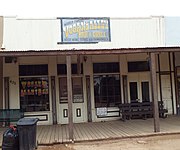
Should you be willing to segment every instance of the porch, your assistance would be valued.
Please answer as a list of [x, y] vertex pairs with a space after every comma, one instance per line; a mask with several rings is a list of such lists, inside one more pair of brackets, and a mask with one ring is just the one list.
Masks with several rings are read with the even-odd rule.
[[[98, 140], [112, 139], [123, 138], [137, 137], [144, 136], [156, 135], [180, 133], [180, 117], [176, 116], [171, 116], [169, 117], [164, 119], [160, 118], [160, 126], [161, 132], [157, 133], [154, 132], [153, 118], [151, 119], [144, 120], [140, 119], [128, 120], [124, 122], [119, 120], [113, 121], [102, 122], [84, 123], [74, 124], [74, 141], [77, 142], [83, 141]], [[52, 144], [65, 143], [70, 142], [69, 137], [68, 125], [45, 125], [41, 126], [37, 126], [37, 137], [39, 145], [45, 145]], [[7, 129], [5, 128], [0, 128], [0, 140], [2, 143], [3, 132]]]

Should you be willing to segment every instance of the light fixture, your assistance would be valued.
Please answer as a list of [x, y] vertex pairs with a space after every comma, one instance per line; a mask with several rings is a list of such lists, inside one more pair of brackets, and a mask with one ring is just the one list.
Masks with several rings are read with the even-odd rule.
[[85, 62], [86, 62], [88, 57], [86, 56], [83, 57], [84, 61]]

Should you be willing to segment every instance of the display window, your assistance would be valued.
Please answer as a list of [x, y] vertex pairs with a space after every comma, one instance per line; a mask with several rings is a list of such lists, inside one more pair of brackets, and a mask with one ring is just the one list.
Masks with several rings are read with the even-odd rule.
[[96, 108], [103, 107], [113, 107], [117, 106], [117, 104], [121, 103], [121, 91], [120, 86], [119, 63], [117, 62], [110, 62], [108, 63], [94, 63], [93, 65], [93, 69], [94, 77], [93, 75], [94, 83], [94, 94], [95, 106]]
[[26, 77], [24, 78], [20, 78], [20, 105], [21, 109], [25, 111], [25, 112], [40, 111], [49, 111], [49, 89], [48, 78], [46, 77]]

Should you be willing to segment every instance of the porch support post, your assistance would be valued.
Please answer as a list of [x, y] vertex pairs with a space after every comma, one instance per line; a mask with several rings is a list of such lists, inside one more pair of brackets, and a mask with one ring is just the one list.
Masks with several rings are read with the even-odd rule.
[[74, 141], [73, 136], [73, 119], [72, 104], [72, 85], [71, 70], [71, 56], [66, 56], [66, 60], [67, 72], [67, 83], [68, 99], [68, 112], [69, 128], [69, 139], [73, 141], [72, 142]]
[[153, 108], [154, 114], [154, 132], [160, 132], [160, 129], [159, 116], [158, 100], [157, 89], [157, 83], [156, 68], [156, 56], [155, 58], [156, 54], [154, 53], [150, 53], [150, 60], [151, 64], [150, 62], [151, 72], [151, 76], [152, 92], [152, 97], [154, 109]]

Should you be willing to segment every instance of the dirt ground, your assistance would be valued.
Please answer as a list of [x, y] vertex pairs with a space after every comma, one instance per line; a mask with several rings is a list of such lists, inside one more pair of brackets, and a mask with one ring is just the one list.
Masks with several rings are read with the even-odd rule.
[[129, 138], [125, 139], [107, 140], [91, 142], [85, 142], [70, 144], [62, 144], [51, 146], [40, 146], [39, 145], [38, 150], [180, 150], [180, 134], [175, 134], [177, 135], [169, 135], [157, 136], [141, 138]]

